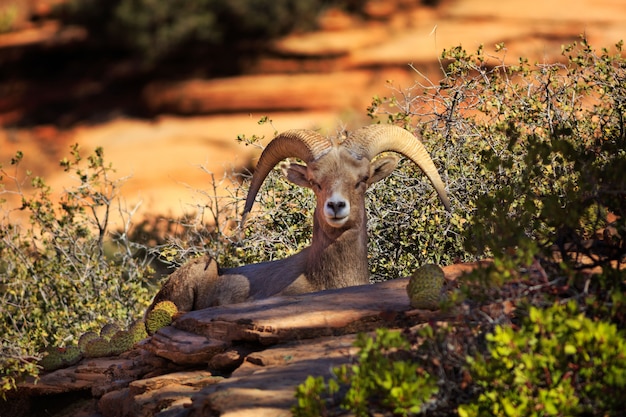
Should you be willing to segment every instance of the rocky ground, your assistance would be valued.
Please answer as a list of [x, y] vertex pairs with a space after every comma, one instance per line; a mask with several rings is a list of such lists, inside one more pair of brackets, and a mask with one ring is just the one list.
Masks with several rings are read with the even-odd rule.
[[[112, 417], [289, 416], [291, 407], [295, 404], [295, 388], [310, 375], [330, 377], [332, 368], [352, 361], [356, 352], [353, 346], [357, 332], [367, 332], [379, 327], [404, 328], [422, 325], [430, 321], [460, 320], [464, 314], [461, 308], [446, 312], [411, 309], [406, 291], [408, 279], [400, 278], [386, 282], [290, 297], [281, 297], [191, 312], [181, 316], [170, 326], [162, 328], [153, 336], [139, 343], [134, 349], [119, 356], [83, 360], [74, 366], [43, 374], [39, 380], [22, 384], [18, 393], [4, 403], [0, 402], [0, 416], [25, 417], [46, 415], [58, 417]], [[452, 283], [476, 265], [455, 265], [444, 268], [446, 279]]]

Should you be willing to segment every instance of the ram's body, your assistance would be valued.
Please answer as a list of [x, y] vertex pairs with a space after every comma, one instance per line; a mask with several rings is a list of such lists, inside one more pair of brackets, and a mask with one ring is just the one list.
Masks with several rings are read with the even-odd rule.
[[287, 178], [295, 184], [311, 188], [316, 196], [312, 244], [295, 255], [279, 260], [226, 269], [220, 269], [214, 260], [207, 256], [189, 262], [173, 273], [157, 295], [152, 305], [163, 300], [172, 300], [182, 312], [278, 295], [289, 295], [369, 283], [369, 272], [367, 258], [367, 238], [365, 200], [365, 191], [371, 184], [384, 178], [395, 169], [398, 159], [396, 155], [374, 158], [384, 151], [394, 151], [405, 155], [418, 164], [430, 179], [447, 209], [449, 204], [442, 182], [430, 158], [417, 138], [405, 130], [392, 126], [373, 125], [358, 130], [341, 143], [327, 139], [315, 132], [304, 130], [288, 131], [275, 138], [263, 152], [252, 180], [244, 211], [244, 217], [251, 209], [254, 199], [266, 176], [277, 163], [288, 157], [296, 157], [304, 161], [307, 165], [291, 164], [286, 168]]

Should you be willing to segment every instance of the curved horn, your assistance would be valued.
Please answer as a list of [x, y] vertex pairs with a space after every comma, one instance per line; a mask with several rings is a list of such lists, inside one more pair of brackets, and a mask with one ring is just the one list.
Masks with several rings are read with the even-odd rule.
[[259, 190], [270, 171], [282, 160], [291, 157], [298, 158], [308, 163], [318, 158], [324, 154], [330, 149], [332, 145], [330, 141], [319, 133], [315, 131], [304, 129], [296, 129], [283, 132], [274, 138], [267, 146], [262, 153], [259, 159], [253, 175], [242, 215], [244, 223], [246, 216], [250, 211]]
[[382, 152], [389, 151], [393, 151], [402, 154], [412, 160], [426, 175], [436, 190], [442, 202], [448, 211], [450, 210], [450, 203], [444, 185], [436, 168], [428, 153], [420, 140], [408, 131], [395, 125], [371, 125], [358, 129], [351, 133], [342, 145], [357, 153], [366, 157], [370, 160]]

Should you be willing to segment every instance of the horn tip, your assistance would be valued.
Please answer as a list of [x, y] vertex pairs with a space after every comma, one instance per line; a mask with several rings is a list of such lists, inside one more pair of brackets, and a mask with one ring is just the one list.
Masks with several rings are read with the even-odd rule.
[[447, 212], [451, 212], [451, 204], [447, 194], [443, 193], [445, 194], [440, 194], [440, 199], [445, 208]]

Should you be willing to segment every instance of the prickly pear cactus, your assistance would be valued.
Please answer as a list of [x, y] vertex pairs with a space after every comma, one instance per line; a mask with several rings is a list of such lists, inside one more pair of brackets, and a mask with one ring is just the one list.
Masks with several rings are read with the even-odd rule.
[[132, 337], [133, 343], [137, 343], [144, 339], [148, 337], [144, 320], [142, 319], [138, 319], [131, 324], [128, 330]]
[[104, 338], [105, 339], [110, 340], [120, 329], [119, 325], [115, 323], [109, 323], [104, 325], [101, 329], [100, 333], [100, 337]]
[[87, 343], [84, 353], [84, 356], [88, 358], [94, 358], [110, 356], [112, 352], [110, 341], [101, 337], [92, 340]]
[[118, 355], [122, 353], [131, 349], [134, 345], [133, 336], [129, 331], [125, 330], [120, 330], [110, 339], [111, 355]]
[[43, 352], [43, 358], [39, 361], [39, 365], [47, 372], [66, 367], [76, 364], [82, 357], [82, 351], [76, 346], [71, 346], [62, 348], [54, 347], [50, 347]]
[[[109, 323], [103, 326], [99, 332], [89, 331], [81, 335], [76, 346], [60, 347], [51, 347], [42, 352], [42, 358], [38, 363], [44, 371], [49, 372], [76, 364], [83, 358], [96, 358], [117, 355], [132, 349], [134, 345], [147, 337], [146, 324], [143, 319], [138, 319], [130, 325], [128, 329], [123, 331], [117, 323]], [[161, 317], [151, 325], [157, 329], [171, 323], [173, 317], [177, 312], [174, 303], [167, 302], [160, 306], [158, 315]]]
[[414, 271], [407, 286], [407, 293], [409, 297], [411, 306], [417, 309], [424, 309], [435, 310], [439, 308], [439, 305], [445, 296], [443, 293], [445, 279], [443, 271], [438, 265], [431, 264], [427, 264]]
[[88, 343], [92, 340], [96, 339], [100, 337], [97, 332], [89, 331], [87, 332], [82, 334], [79, 339], [78, 342], [78, 346], [81, 351], [84, 352]]
[[157, 303], [155, 307], [155, 309], [159, 309], [164, 310], [170, 314], [172, 316], [176, 315], [178, 313], [178, 309], [177, 307], [173, 302], [169, 301], [162, 301], [158, 303]]
[[170, 301], [162, 301], [155, 305], [155, 306], [148, 314], [145, 321], [147, 333], [150, 335], [154, 334], [160, 328], [170, 325], [178, 311], [176, 305]]

